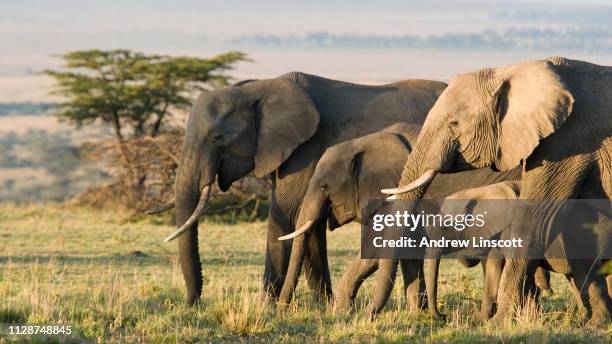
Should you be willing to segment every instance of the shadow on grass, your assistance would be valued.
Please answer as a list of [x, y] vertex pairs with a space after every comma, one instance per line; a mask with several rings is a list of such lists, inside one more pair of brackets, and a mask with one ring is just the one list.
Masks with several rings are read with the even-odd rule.
[[0, 309], [0, 324], [3, 323], [24, 323], [27, 321], [28, 315], [27, 311], [25, 310], [8, 309], [4, 308], [5, 309]]
[[[174, 261], [167, 257], [144, 254], [139, 251], [124, 255], [111, 255], [99, 256], [77, 255], [37, 255], [15, 256], [0, 256], [0, 265], [10, 262], [17, 264], [47, 264], [51, 262], [70, 265], [88, 265], [92, 264], [101, 265], [120, 265], [143, 266], [166, 265]], [[241, 266], [262, 265], [264, 261], [264, 256], [261, 252], [248, 251], [244, 252], [231, 252], [223, 256], [202, 258], [202, 263], [206, 265], [219, 266], [231, 265], [234, 266]]]
[[53, 261], [60, 264], [79, 265], [102, 264], [106, 265], [113, 264], [126, 264], [138, 266], [149, 266], [167, 262], [165, 258], [150, 256], [124, 256], [120, 255], [104, 256], [82, 256], [78, 255], [72, 256], [65, 256], [61, 255], [55, 256], [33, 255], [29, 256], [0, 256], [0, 264], [6, 264], [9, 262], [20, 264], [46, 264]]
[[[497, 334], [490, 334], [478, 333], [477, 330], [470, 332], [465, 330], [456, 332], [445, 332], [441, 329], [439, 334], [434, 333], [425, 341], [433, 343], [449, 343], [447, 342], [457, 343], [531, 343], [603, 343], [602, 338], [594, 336], [580, 336], [570, 333], [561, 333], [548, 330], [532, 330], [517, 334], [508, 334], [503, 329]], [[410, 337], [407, 342], [423, 342], [422, 338]]]

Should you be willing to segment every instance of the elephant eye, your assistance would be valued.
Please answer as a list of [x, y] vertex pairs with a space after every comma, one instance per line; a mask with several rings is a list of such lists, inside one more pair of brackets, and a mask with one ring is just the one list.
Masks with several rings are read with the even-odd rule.
[[218, 133], [215, 133], [211, 135], [211, 141], [213, 142], [217, 142], [221, 140], [222, 138], [222, 134]]
[[453, 135], [458, 135], [459, 131], [459, 122], [456, 120], [451, 120], [448, 122], [448, 126]]
[[322, 184], [324, 185], [321, 185], [320, 189], [324, 192], [327, 192], [328, 190], [328, 185], [326, 184]]

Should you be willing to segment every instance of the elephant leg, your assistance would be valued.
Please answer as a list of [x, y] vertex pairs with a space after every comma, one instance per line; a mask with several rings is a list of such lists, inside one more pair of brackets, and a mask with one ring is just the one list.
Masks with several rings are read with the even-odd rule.
[[483, 269], [485, 282], [484, 285], [483, 297], [481, 305], [481, 320], [484, 321], [491, 319], [495, 313], [496, 309], [496, 302], [499, 285], [504, 265], [504, 260], [499, 257], [490, 257], [483, 260]]
[[527, 275], [525, 281], [525, 287], [527, 302], [537, 307], [539, 306], [540, 298], [541, 294], [541, 290], [537, 287], [535, 279], [536, 273], [540, 265], [539, 260], [534, 267], [533, 272]]
[[279, 208], [273, 196], [268, 217], [268, 225], [265, 263], [263, 281], [264, 279], [264, 288], [268, 294], [273, 300], [277, 300], [282, 289], [289, 261], [291, 249], [291, 242], [287, 241], [279, 241], [277, 238], [290, 232], [287, 228], [291, 228], [293, 225], [286, 216]]
[[595, 262], [586, 260], [570, 260], [571, 269], [576, 281], [576, 285], [582, 292], [586, 291], [588, 295], [587, 304], [588, 308], [592, 313], [588, 324], [596, 326], [609, 322], [612, 319], [611, 302], [607, 292], [607, 287], [603, 279], [597, 272], [599, 268], [599, 264]]
[[328, 261], [326, 237], [326, 222], [315, 224], [315, 227], [311, 229], [310, 235], [306, 238], [307, 243], [306, 254], [304, 262], [305, 269], [305, 273], [310, 289], [314, 291], [315, 299], [320, 302], [322, 301], [331, 302], [333, 295], [331, 280], [331, 276]]
[[381, 311], [386, 303], [393, 289], [397, 272], [398, 263], [398, 259], [380, 259], [379, 264], [379, 268], [375, 290], [374, 298], [370, 306], [369, 313], [370, 317], [373, 317]]
[[439, 320], [443, 320], [446, 318], [445, 315], [440, 313], [437, 306], [437, 291], [439, 274], [440, 254], [436, 252], [435, 254], [428, 254], [428, 256], [432, 256], [435, 258], [429, 258], [425, 259], [426, 278], [426, 284], [428, 300], [428, 307], [430, 315], [434, 318]]
[[[292, 214], [297, 214], [302, 199], [305, 193], [305, 183], [312, 175], [316, 164], [314, 163], [302, 172], [280, 178], [273, 175], [270, 207], [268, 217], [267, 239], [264, 274], [264, 288], [273, 300], [278, 300], [284, 281], [290, 259], [291, 241], [278, 241], [279, 237], [294, 232], [294, 220]], [[324, 290], [331, 290], [331, 279], [322, 277], [325, 272], [330, 273], [327, 264], [327, 254], [315, 250], [314, 258], [310, 258], [308, 251], [313, 242], [324, 239], [320, 236], [310, 235], [312, 242], [308, 243], [305, 251], [307, 255], [304, 260], [303, 269], [309, 273], [309, 281], [323, 281]], [[313, 283], [308, 282], [310, 287], [315, 286], [315, 294], [320, 295], [319, 282]], [[313, 228], [317, 233], [317, 228]]]
[[570, 274], [565, 275], [570, 285], [570, 289], [576, 301], [579, 312], [585, 315], [585, 322], [589, 318], [591, 313], [590, 309], [588, 305], [588, 296], [586, 293], [582, 293], [578, 287], [575, 278]]
[[423, 259], [404, 259], [400, 260], [400, 268], [401, 266], [404, 285], [404, 295], [406, 298], [408, 306], [410, 311], [422, 310], [426, 307], [427, 301], [425, 290], [425, 282], [423, 276]]
[[540, 266], [538, 266], [535, 273], [535, 283], [538, 288], [542, 291], [546, 291], [552, 293], [553, 293], [552, 289], [550, 285], [550, 272], [546, 269]]
[[343, 275], [338, 284], [335, 297], [335, 308], [343, 310], [351, 308], [354, 304], [354, 300], [360, 287], [364, 281], [378, 269], [378, 259], [364, 259], [357, 257]]

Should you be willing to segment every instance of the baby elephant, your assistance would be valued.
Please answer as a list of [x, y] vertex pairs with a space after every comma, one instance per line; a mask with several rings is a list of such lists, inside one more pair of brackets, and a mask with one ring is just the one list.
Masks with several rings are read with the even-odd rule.
[[[417, 137], [420, 127], [412, 125], [396, 124], [379, 132], [344, 142], [329, 148], [318, 163], [297, 219], [297, 231], [281, 239], [293, 239], [290, 263], [279, 301], [284, 304], [290, 302], [299, 278], [305, 250], [322, 250], [326, 248], [305, 246], [304, 234], [308, 236], [312, 223], [327, 221], [331, 230], [355, 220], [359, 221], [371, 215], [361, 213], [366, 209], [370, 210], [392, 204], [385, 201], [380, 193], [380, 188], [393, 187], [398, 182], [405, 162], [409, 156], [411, 144]], [[426, 193], [426, 198], [441, 200], [453, 193], [467, 188], [485, 185], [505, 180], [515, 180], [520, 178], [520, 169], [501, 172], [495, 172], [489, 169], [482, 169], [452, 174], [441, 174], [433, 180]], [[362, 259], [358, 256], [342, 277], [338, 287], [334, 289], [336, 307], [345, 308], [351, 305], [363, 281], [377, 270], [379, 263], [379, 259]], [[423, 258], [400, 261], [404, 279], [404, 293], [411, 309], [421, 308], [424, 304]], [[380, 311], [385, 303], [375, 299], [370, 313], [374, 314]], [[376, 285], [387, 285], [379, 280]]]
[[[330, 230], [361, 218], [361, 212], [370, 201], [378, 199], [382, 205], [380, 187], [394, 186], [399, 180], [404, 163], [410, 152], [410, 141], [416, 139], [421, 126], [401, 123], [397, 123], [378, 132], [359, 138], [343, 142], [327, 149], [318, 163], [301, 207], [296, 225], [297, 231], [278, 240], [293, 239], [290, 262], [284, 284], [279, 299], [279, 303], [289, 303], [297, 285], [306, 250], [316, 250], [327, 249], [324, 247], [307, 247], [305, 238], [313, 223], [327, 221]], [[406, 288], [409, 284], [415, 289], [412, 295], [424, 294], [424, 282], [408, 276], [422, 274], [422, 260], [412, 273], [407, 271], [404, 277]], [[363, 265], [366, 270], [376, 269], [376, 263], [370, 260], [357, 259], [357, 265]], [[425, 303], [415, 299], [411, 301], [412, 306]]]
[[[472, 226], [462, 230], [433, 226], [426, 229], [428, 239], [438, 240], [442, 238], [451, 240], [496, 239], [508, 239], [510, 225], [520, 192], [520, 181], [507, 181], [485, 186], [463, 190], [447, 197], [440, 209], [442, 215], [470, 215], [487, 214], [483, 226]], [[538, 270], [546, 269], [564, 274], [570, 282], [578, 303], [585, 311], [587, 318], [591, 318], [594, 324], [610, 321], [610, 300], [605, 282], [598, 272], [601, 262], [593, 259], [566, 259], [560, 258], [571, 256], [571, 252], [588, 247], [595, 249], [599, 243], [594, 232], [582, 231], [579, 236], [577, 230], [563, 230], [548, 248], [545, 255], [546, 259], [541, 261]], [[499, 283], [504, 263], [497, 249], [432, 247], [426, 249], [425, 272], [428, 301], [428, 308], [433, 316], [439, 318], [443, 317], [437, 310], [437, 285], [440, 257], [444, 254], [455, 252], [475, 257], [483, 257], [485, 280], [481, 312], [481, 319], [487, 320], [494, 315]], [[604, 231], [610, 231], [606, 218], [584, 203], [574, 205], [569, 221], [563, 224], [563, 229], [572, 228], [589, 223]], [[539, 290], [533, 286], [533, 274], [528, 281], [534, 296], [537, 300]], [[542, 280], [543, 272], [536, 273], [535, 284], [540, 287], [538, 279]], [[603, 256], [607, 257], [607, 253], [603, 252]]]

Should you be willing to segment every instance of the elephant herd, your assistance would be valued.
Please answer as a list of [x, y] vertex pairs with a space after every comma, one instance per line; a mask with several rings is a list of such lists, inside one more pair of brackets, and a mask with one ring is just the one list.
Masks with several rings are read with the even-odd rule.
[[[425, 80], [409, 80], [378, 86], [359, 85], [296, 72], [271, 79], [243, 81], [228, 87], [200, 94], [188, 119], [175, 185], [175, 199], [151, 212], [157, 212], [176, 207], [177, 230], [165, 240], [177, 239], [180, 264], [186, 284], [188, 305], [197, 303], [202, 292], [202, 274], [198, 243], [198, 220], [206, 206], [214, 179], [222, 191], [252, 171], [257, 177], [270, 177], [272, 182], [263, 285], [274, 300], [281, 304], [290, 303], [302, 270], [317, 299], [331, 301], [338, 308], [350, 308], [362, 283], [377, 270], [375, 292], [368, 311], [372, 317], [382, 310], [394, 286], [397, 269], [401, 267], [405, 295], [412, 310], [427, 306], [434, 317], [443, 318], [437, 307], [437, 282], [440, 257], [452, 251], [444, 248], [425, 248], [418, 257], [355, 258], [333, 290], [327, 256], [326, 228], [333, 230], [351, 221], [367, 222], [376, 212], [399, 210], [414, 212], [425, 206], [442, 214], [473, 212], [488, 199], [515, 205], [514, 200], [538, 200], [536, 207], [515, 207], [512, 218], [498, 217], [499, 223], [478, 233], [491, 238], [523, 238], [523, 247], [494, 248], [478, 255], [454, 251], [462, 264], [469, 267], [482, 264], [485, 282], [481, 318], [499, 321], [512, 319], [513, 311], [548, 287], [549, 270], [565, 275], [590, 324], [608, 324], [612, 318], [612, 277], [599, 273], [612, 248], [610, 195], [612, 191], [612, 67], [556, 57], [458, 75], [448, 84]], [[567, 212], [568, 199], [604, 200], [593, 207], [575, 206]], [[434, 239], [441, 234], [438, 228], [419, 228], [421, 234]], [[478, 234], [468, 230], [452, 233], [458, 237], [471, 238]], [[578, 259], [567, 259], [576, 250], [589, 251]], [[581, 219], [594, 225], [587, 230], [574, 219]], [[568, 255], [549, 254], [554, 250]]]

